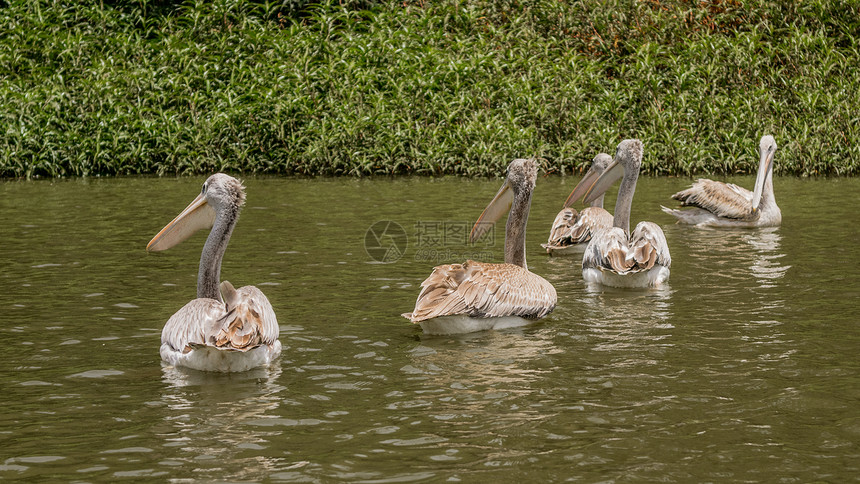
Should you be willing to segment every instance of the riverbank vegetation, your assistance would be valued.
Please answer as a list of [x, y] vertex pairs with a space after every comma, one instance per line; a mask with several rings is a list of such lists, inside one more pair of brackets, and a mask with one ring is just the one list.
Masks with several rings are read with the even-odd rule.
[[785, 2], [722, 0], [654, 0], [593, 2], [489, 0], [296, 2], [272, 3], [231, 0], [168, 2], [75, 2], [10, 0], [0, 11], [0, 177], [210, 173], [214, 171], [318, 175], [421, 174], [499, 175], [513, 157], [541, 156], [546, 172], [569, 173], [587, 166], [598, 151], [612, 152], [621, 138], [638, 137], [647, 144], [643, 172], [660, 175], [729, 174], [755, 172], [759, 136], [773, 133], [780, 147], [775, 168], [779, 175], [856, 175], [860, 169], [860, 7], [840, 0]]

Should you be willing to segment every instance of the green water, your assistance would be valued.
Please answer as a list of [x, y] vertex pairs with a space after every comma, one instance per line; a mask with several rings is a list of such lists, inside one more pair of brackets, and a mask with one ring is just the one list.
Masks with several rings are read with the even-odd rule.
[[[205, 233], [161, 254], [146, 254], [145, 244], [197, 194], [204, 178], [82, 180], [1, 184], [0, 303], [4, 349], [0, 355], [0, 479], [110, 481], [133, 476], [148, 480], [332, 482], [497, 481], [846, 482], [860, 477], [860, 396], [858, 238], [860, 179], [777, 179], [774, 183], [784, 222], [777, 230], [710, 230], [678, 226], [658, 208], [690, 179], [640, 179], [632, 220], [650, 219], [664, 227], [674, 261], [668, 287], [660, 290], [595, 290], [582, 284], [578, 258], [549, 258], [540, 250], [557, 210], [579, 178], [539, 178], [529, 220], [528, 261], [531, 270], [546, 277], [558, 289], [559, 307], [545, 320], [524, 328], [451, 337], [427, 337], [398, 314], [412, 310], [421, 283], [434, 265], [487, 256], [501, 262], [501, 244], [470, 248], [459, 241], [461, 226], [475, 220], [499, 187], [500, 180], [428, 179], [246, 179], [248, 199], [225, 257], [221, 276], [237, 285], [255, 284], [267, 294], [279, 318], [284, 352], [275, 367], [231, 376], [162, 369], [158, 354], [161, 327], [170, 315], [195, 296], [197, 264]], [[365, 235], [374, 222], [388, 220], [403, 226], [409, 246], [395, 263], [376, 263], [365, 250]], [[731, 180], [749, 188], [752, 177]]]

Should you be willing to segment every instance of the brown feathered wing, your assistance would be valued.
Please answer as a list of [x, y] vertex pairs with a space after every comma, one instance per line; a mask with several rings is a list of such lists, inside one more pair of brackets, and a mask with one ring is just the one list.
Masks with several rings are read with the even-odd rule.
[[660, 227], [651, 222], [640, 222], [629, 237], [624, 232], [621, 228], [615, 227], [598, 232], [589, 244], [583, 257], [583, 267], [592, 268], [623, 274], [635, 273], [652, 269], [655, 265], [670, 266], [671, 260], [665, 235]]
[[550, 234], [547, 243], [541, 244], [543, 248], [553, 249], [570, 245], [569, 236], [571, 228], [578, 214], [576, 210], [567, 206], [558, 213], [552, 225]]
[[571, 227], [568, 236], [572, 244], [586, 243], [592, 238], [597, 231], [613, 226], [613, 217], [609, 212], [602, 208], [598, 207], [587, 207], [578, 214], [574, 223]]
[[275, 314], [267, 298], [260, 290], [253, 286], [246, 286], [236, 289], [227, 281], [223, 281], [220, 287], [226, 310], [226, 314], [215, 323], [207, 333], [207, 342], [211, 345], [223, 349], [238, 351], [247, 351], [263, 345], [273, 344], [278, 336], [279, 328]]
[[708, 211], [719, 217], [742, 220], [754, 220], [760, 213], [752, 211], [752, 192], [734, 184], [728, 184], [707, 179], [699, 179], [689, 188], [675, 193], [672, 198], [681, 201], [682, 206], [695, 206]]
[[542, 318], [551, 312], [556, 305], [557, 295], [553, 286], [543, 278], [519, 266], [511, 264], [494, 264], [477, 262], [469, 260], [463, 264], [440, 265], [434, 268], [433, 272], [423, 283], [414, 311], [402, 315], [415, 323], [441, 316], [460, 315], [482, 318], [490, 317], [517, 316], [530, 319]]

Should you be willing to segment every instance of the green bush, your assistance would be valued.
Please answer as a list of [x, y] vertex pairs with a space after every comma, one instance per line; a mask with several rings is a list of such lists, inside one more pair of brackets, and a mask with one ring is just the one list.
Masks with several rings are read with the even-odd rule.
[[761, 134], [772, 133], [780, 144], [776, 172], [799, 175], [854, 175], [860, 167], [859, 10], [854, 3], [831, 0], [788, 2], [709, 0], [570, 2], [554, 0], [414, 1], [386, 2], [357, 1], [317, 3], [295, 0], [268, 3], [239, 0], [160, 2], [72, 3], [24, 0], [7, 2], [0, 15], [0, 177], [207, 173], [214, 171], [324, 175], [417, 174], [499, 175], [513, 157], [540, 156], [548, 173], [580, 170], [599, 151], [612, 151], [621, 138], [638, 137], [646, 143], [645, 173], [674, 175], [750, 173], [757, 167], [756, 145]]

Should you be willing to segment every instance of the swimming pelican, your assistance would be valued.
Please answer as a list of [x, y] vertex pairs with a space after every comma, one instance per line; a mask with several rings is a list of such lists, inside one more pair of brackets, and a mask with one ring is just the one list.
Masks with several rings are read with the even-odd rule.
[[529, 271], [526, 264], [525, 239], [528, 214], [537, 175], [537, 163], [532, 159], [517, 159], [510, 163], [506, 181], [475, 223], [470, 235], [470, 242], [478, 240], [487, 233], [498, 219], [509, 211], [505, 235], [505, 264], [486, 263], [469, 260], [462, 264], [441, 265], [434, 268], [432, 274], [424, 281], [413, 312], [402, 315], [411, 321], [420, 324], [424, 332], [430, 334], [452, 334], [519, 326], [544, 317], [554, 309], [557, 299], [555, 288], [543, 278]]
[[677, 217], [679, 222], [704, 226], [731, 227], [757, 227], [778, 226], [781, 222], [781, 212], [775, 201], [772, 176], [773, 168], [773, 159], [777, 146], [773, 136], [767, 135], [761, 138], [759, 149], [760, 161], [753, 193], [734, 184], [728, 184], [707, 179], [700, 179], [689, 188], [674, 194], [672, 198], [681, 201], [682, 206], [693, 206], [691, 210], [679, 210], [662, 207], [663, 211]]
[[239, 180], [218, 172], [207, 179], [200, 194], [172, 221], [159, 232], [147, 245], [147, 251], [162, 251], [181, 243], [199, 229], [212, 228], [202, 252], [198, 271], [197, 298], [189, 302], [168, 320], [162, 332], [161, 358], [166, 364], [207, 371], [242, 371], [270, 363], [279, 356], [282, 346], [278, 339], [279, 327], [272, 307], [265, 295], [255, 286], [245, 286], [236, 290], [227, 280], [218, 285], [222, 259], [245, 198], [244, 188]]
[[550, 254], [565, 254], [574, 252], [584, 248], [595, 232], [599, 229], [612, 227], [613, 216], [603, 208], [604, 198], [603, 194], [591, 202], [591, 206], [585, 208], [579, 212], [569, 206], [581, 198], [597, 177], [604, 172], [606, 168], [612, 161], [612, 156], [601, 152], [595, 157], [589, 170], [572, 192], [566, 201], [563, 208], [556, 217], [553, 223], [547, 243], [541, 245]]
[[623, 140], [618, 146], [614, 161], [592, 185], [584, 196], [586, 203], [605, 192], [618, 178], [622, 178], [617, 198], [612, 227], [595, 233], [583, 256], [583, 277], [586, 281], [617, 287], [638, 287], [657, 286], [668, 280], [671, 262], [667, 241], [661, 228], [652, 222], [640, 222], [631, 235], [629, 231], [630, 214], [644, 147], [639, 139]]

